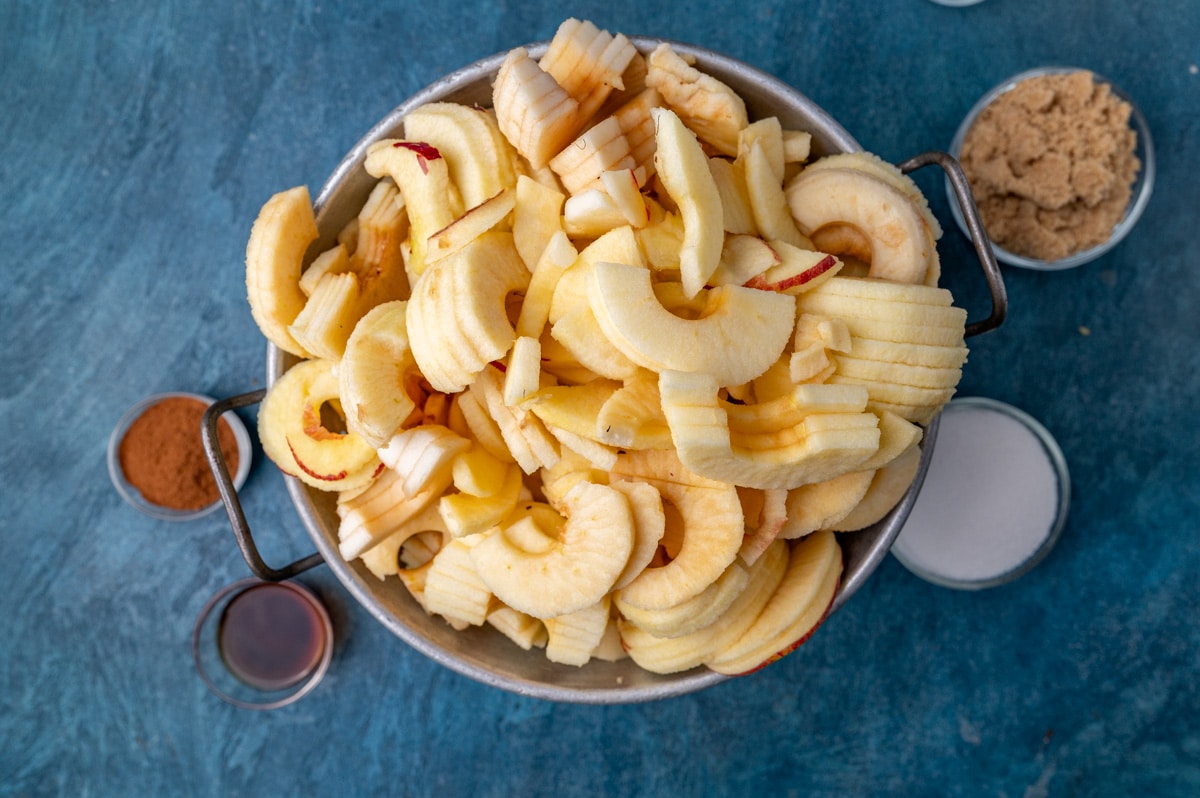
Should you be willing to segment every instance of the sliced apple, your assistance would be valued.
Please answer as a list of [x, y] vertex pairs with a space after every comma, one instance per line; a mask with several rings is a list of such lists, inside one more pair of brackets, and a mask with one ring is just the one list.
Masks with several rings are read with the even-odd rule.
[[783, 579], [759, 615], [735, 642], [720, 649], [704, 661], [708, 667], [718, 672], [732, 675], [751, 672], [773, 662], [792, 651], [806, 640], [825, 617], [836, 593], [843, 567], [842, 551], [832, 532], [816, 532], [793, 547]]
[[417, 407], [408, 390], [409, 380], [420, 377], [409, 344], [407, 330], [407, 302], [395, 301], [375, 307], [360, 319], [346, 345], [344, 355], [338, 367], [339, 394], [348, 429], [358, 434], [375, 447], [383, 446], [401, 427]]
[[498, 124], [492, 113], [476, 106], [447, 102], [432, 102], [416, 108], [404, 117], [404, 131], [406, 139], [428, 143], [437, 149], [447, 161], [451, 181], [456, 186], [465, 206], [473, 207], [516, 185], [515, 152], [500, 132]]
[[491, 533], [471, 549], [472, 560], [487, 586], [506, 604], [532, 616], [545, 619], [579, 611], [600, 601], [610, 590], [623, 569], [632, 550], [634, 535], [633, 517], [628, 501], [622, 493], [610, 487], [581, 481], [563, 499], [566, 520], [560, 536], [551, 540], [545, 549], [531, 551], [529, 546], [523, 548], [501, 528]]
[[409, 260], [409, 271], [417, 276], [424, 271], [429, 237], [447, 226], [459, 216], [460, 199], [450, 180], [448, 165], [437, 149], [426, 143], [395, 139], [384, 139], [369, 146], [364, 165], [365, 170], [374, 177], [391, 177], [403, 196], [410, 224], [409, 242], [411, 249]]
[[506, 55], [493, 86], [493, 104], [500, 130], [519, 153], [530, 161], [534, 169], [541, 169], [574, 138], [584, 120], [580, 119], [578, 102], [532, 59], [525, 48], [515, 48]]
[[693, 134], [673, 111], [657, 107], [652, 113], [657, 126], [655, 164], [658, 176], [678, 208], [683, 222], [684, 236], [679, 255], [679, 266], [685, 293], [691, 298], [700, 291], [718, 266], [724, 238], [724, 219], [720, 194], [709, 168], [707, 157]]
[[331, 431], [322, 419], [322, 412], [335, 410], [339, 399], [337, 378], [333, 372], [333, 364], [326, 360], [304, 360], [291, 367], [271, 386], [259, 407], [258, 430], [264, 452], [284, 472], [298, 478], [309, 486], [326, 491], [342, 491], [364, 486], [378, 475], [381, 465], [373, 447], [357, 434]]
[[475, 206], [470, 208], [446, 227], [432, 234], [429, 240], [425, 264], [433, 263], [461, 249], [484, 233], [496, 227], [511, 214], [515, 206], [516, 198], [515, 189], [506, 188]]
[[247, 297], [254, 320], [265, 337], [281, 349], [300, 357], [308, 357], [309, 353], [294, 339], [288, 329], [308, 300], [300, 286], [301, 271], [307, 248], [319, 237], [307, 186], [299, 186], [273, 195], [262, 207], [252, 227], [246, 249], [246, 283]]
[[720, 385], [740, 385], [762, 374], [781, 354], [791, 335], [794, 322], [794, 300], [789, 296], [733, 286], [721, 286], [708, 292], [707, 316], [691, 321], [669, 313], [656, 298], [648, 269], [613, 263], [598, 263], [592, 268], [593, 288], [590, 302], [599, 325], [613, 345], [637, 364], [655, 371], [667, 369], [711, 374]]

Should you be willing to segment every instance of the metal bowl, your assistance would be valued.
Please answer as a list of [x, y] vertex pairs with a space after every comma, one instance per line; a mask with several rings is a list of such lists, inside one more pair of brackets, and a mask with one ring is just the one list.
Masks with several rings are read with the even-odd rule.
[[[322, 557], [343, 585], [378, 621], [418, 651], [450, 669], [478, 681], [519, 694], [557, 701], [596, 704], [643, 702], [681, 695], [708, 687], [729, 678], [701, 668], [673, 675], [658, 675], [644, 671], [628, 659], [617, 663], [594, 661], [580, 668], [551, 663], [541, 650], [524, 651], [488, 626], [457, 632], [439, 618], [427, 615], [397, 579], [380, 581], [359, 562], [345, 562], [338, 552], [336, 497], [287, 478], [288, 489], [297, 510]], [[358, 212], [375, 182], [362, 168], [368, 146], [379, 139], [402, 136], [403, 118], [414, 108], [436, 100], [491, 106], [491, 84], [504, 57], [502, 52], [450, 74], [409, 98], [382, 119], [351, 149], [326, 182], [315, 202], [321, 247], [331, 246], [339, 230]], [[862, 149], [849, 133], [809, 99], [778, 80], [743, 63], [702, 48], [671, 42], [677, 51], [695, 59], [696, 66], [732, 87], [744, 98], [751, 118], [776, 115], [785, 127], [810, 131], [814, 157]], [[927, 430], [922, 466], [915, 482], [899, 505], [883, 521], [863, 531], [841, 535], [846, 570], [832, 609], [840, 608], [862, 585], [886, 555], [915, 501], [936, 433], [936, 420]], [[273, 384], [296, 359], [272, 346], [268, 350], [268, 385]], [[663, 40], [633, 37], [637, 49], [647, 54]], [[535, 58], [545, 52], [546, 42], [526, 46]]]

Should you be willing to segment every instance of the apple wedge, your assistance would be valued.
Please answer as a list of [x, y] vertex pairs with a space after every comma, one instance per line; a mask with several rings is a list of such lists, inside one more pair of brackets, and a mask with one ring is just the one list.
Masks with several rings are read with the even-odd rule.
[[345, 414], [348, 430], [357, 433], [373, 446], [382, 447], [401, 427], [417, 407], [408, 390], [408, 380], [420, 378], [409, 345], [407, 330], [407, 302], [393, 301], [376, 307], [361, 318], [350, 336], [337, 371], [341, 405]]
[[676, 316], [665, 309], [654, 294], [649, 270], [624, 264], [601, 262], [592, 267], [591, 307], [602, 330], [615, 347], [635, 363], [656, 372], [666, 369], [710, 374], [723, 386], [739, 385], [756, 378], [780, 357], [791, 336], [794, 322], [795, 303], [791, 296], [734, 286], [721, 286], [708, 292], [706, 315], [693, 321]]
[[304, 257], [310, 244], [318, 238], [318, 232], [307, 186], [299, 186], [273, 195], [262, 207], [252, 227], [246, 250], [246, 291], [253, 319], [265, 337], [281, 349], [300, 357], [308, 357], [309, 353], [294, 339], [288, 329], [304, 307], [307, 297], [299, 286]]
[[505, 190], [514, 188], [517, 180], [516, 153], [500, 132], [496, 119], [490, 111], [474, 106], [448, 102], [433, 102], [414, 109], [404, 118], [404, 133], [407, 140], [425, 142], [436, 148], [446, 159], [451, 180], [456, 187], [466, 207], [473, 207]]
[[338, 399], [338, 380], [333, 371], [333, 364], [326, 360], [304, 360], [292, 366], [271, 386], [259, 407], [258, 431], [264, 452], [284, 472], [298, 478], [309, 486], [325, 491], [343, 491], [365, 486], [378, 474], [381, 464], [374, 448], [361, 437], [352, 433], [340, 433], [327, 428], [322, 418], [322, 408], [334, 408]]
[[843, 567], [841, 548], [832, 532], [822, 530], [793, 545], [782, 581], [756, 619], [735, 642], [722, 648], [704, 661], [707, 666], [718, 673], [738, 675], [755, 671], [788, 654], [804, 642], [824, 619], [835, 595]]
[[658, 176], [681, 213], [684, 235], [679, 254], [679, 267], [685, 292], [690, 298], [699, 293], [719, 264], [724, 238], [724, 214], [721, 203], [721, 196], [709, 167], [708, 159], [695, 136], [673, 111], [658, 107], [651, 111], [657, 127], [656, 139], [657, 149], [654, 160]]
[[611, 487], [583, 481], [570, 490], [563, 499], [565, 522], [559, 535], [530, 543], [527, 538], [516, 540], [512, 534], [517, 524], [494, 530], [470, 550], [473, 562], [487, 587], [507, 605], [537, 618], [545, 619], [576, 612], [599, 602], [608, 594], [631, 554], [634, 537], [633, 516], [626, 496]]

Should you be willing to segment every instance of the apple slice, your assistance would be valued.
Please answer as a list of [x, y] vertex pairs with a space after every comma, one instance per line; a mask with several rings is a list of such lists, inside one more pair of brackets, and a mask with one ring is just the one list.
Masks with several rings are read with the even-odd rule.
[[426, 424], [396, 433], [378, 452], [379, 459], [392, 470], [402, 475], [402, 491], [410, 497], [427, 490], [441, 491], [452, 482], [453, 460], [470, 447], [471, 442], [444, 426]]
[[437, 149], [426, 143], [395, 139], [384, 139], [369, 146], [364, 166], [367, 172], [376, 178], [391, 177], [403, 196], [410, 224], [409, 241], [411, 252], [408, 263], [410, 272], [416, 276], [424, 272], [429, 237], [455, 220], [461, 201], [450, 180], [448, 165]]
[[634, 376], [639, 370], [638, 365], [627, 357], [623, 351], [612, 343], [600, 325], [590, 306], [584, 305], [569, 312], [552, 325], [550, 332], [553, 338], [563, 345], [579, 363], [593, 372], [605, 378], [621, 380]]
[[746, 586], [728, 608], [711, 624], [692, 633], [675, 638], [664, 638], [653, 635], [628, 622], [621, 622], [620, 629], [623, 643], [634, 661], [642, 668], [655, 673], [668, 674], [688, 670], [700, 665], [715, 652], [735, 642], [755, 620], [776, 590], [786, 571], [788, 563], [788, 544], [776, 540], [749, 570], [749, 578]]
[[573, 237], [586, 239], [597, 238], [610, 231], [629, 224], [626, 215], [609, 194], [598, 188], [582, 189], [566, 199], [563, 209], [563, 226], [565, 231]]
[[[665, 566], [645, 570], [617, 593], [619, 599], [629, 605], [648, 610], [658, 610], [677, 605], [699, 594], [715, 581], [735, 559], [743, 537], [744, 523], [740, 501], [733, 486], [685, 476], [686, 469], [678, 465], [675, 470], [676, 478], [656, 478], [639, 475], [640, 479], [658, 489], [664, 501], [669, 502], [682, 518], [682, 545], [675, 557]], [[622, 457], [616, 468], [618, 472], [629, 465], [631, 458], [627, 455]]]
[[339, 394], [348, 429], [358, 434], [375, 447], [383, 446], [401, 427], [417, 407], [408, 390], [409, 379], [420, 378], [409, 345], [407, 330], [407, 302], [395, 301], [375, 307], [360, 319], [350, 336], [338, 369]]
[[865, 528], [881, 520], [902, 498], [912, 483], [920, 464], [921, 450], [915, 446], [875, 472], [871, 483], [862, 499], [850, 512], [837, 522], [828, 526], [833, 531], [854, 531]]
[[540, 388], [541, 376], [541, 349], [540, 342], [534, 338], [518, 336], [509, 355], [504, 381], [503, 394], [505, 403], [511, 406], [520, 405]]
[[456, 187], [466, 207], [473, 207], [505, 190], [515, 188], [517, 177], [515, 163], [516, 153], [500, 132], [497, 121], [491, 112], [480, 107], [448, 102], [434, 102], [418, 107], [404, 117], [405, 139], [428, 143], [439, 151], [447, 161], [451, 181]]
[[610, 487], [584, 481], [577, 483], [563, 499], [566, 520], [560, 535], [548, 539], [544, 545], [532, 546], [509, 537], [512, 526], [490, 533], [471, 549], [472, 560], [487, 586], [506, 604], [532, 616], [544, 619], [579, 611], [602, 600], [622, 571], [632, 550], [634, 535], [632, 511], [624, 494]]
[[645, 227], [649, 220], [649, 209], [640, 190], [634, 169], [622, 169], [620, 170], [607, 170], [601, 173], [600, 178], [604, 188], [629, 224], [638, 229]]
[[755, 137], [750, 144], [744, 162], [747, 193], [756, 226], [765, 239], [784, 241], [794, 246], [811, 248], [812, 242], [798, 230], [791, 216], [782, 184], [782, 178], [776, 169], [782, 170], [782, 155], [781, 142], [776, 165], [766, 150], [763, 139]]
[[687, 63], [668, 43], [663, 42], [647, 58], [646, 85], [656, 89], [662, 94], [664, 100], [704, 142], [723, 154], [733, 156], [737, 153], [738, 134], [749, 122], [744, 100], [727, 85]]
[[709, 161], [709, 167], [721, 198], [725, 232], [737, 235], [750, 235], [757, 236], [759, 232], [753, 217], [744, 170], [741, 164], [722, 157], [711, 157]]
[[721, 197], [708, 165], [708, 159], [694, 135], [673, 111], [657, 107], [651, 112], [657, 126], [655, 163], [658, 176], [680, 212], [683, 222], [684, 236], [679, 255], [679, 266], [685, 293], [691, 298], [698, 294], [718, 266], [724, 239], [724, 214], [721, 204]]
[[640, 608], [623, 600], [621, 592], [617, 592], [616, 607], [629, 622], [657, 637], [666, 638], [680, 637], [690, 634], [711, 624], [728, 608], [747, 585], [750, 576], [745, 568], [735, 559], [717, 579], [697, 595], [672, 607], [650, 610]]
[[493, 103], [499, 128], [514, 148], [530, 162], [534, 169], [541, 169], [574, 138], [584, 120], [580, 118], [578, 102], [532, 59], [525, 48], [515, 48], [508, 53], [500, 67], [493, 88]]
[[514, 243], [522, 260], [530, 271], [534, 271], [546, 248], [554, 237], [563, 231], [561, 214], [565, 197], [560, 190], [543, 185], [530, 176], [522, 175], [517, 178], [515, 204], [513, 215], [513, 231]]
[[566, 233], [560, 229], [553, 234], [542, 249], [532, 273], [519, 314], [515, 329], [518, 336], [540, 338], [548, 320], [555, 290], [563, 274], [578, 259], [578, 253]]
[[785, 295], [733, 286], [720, 286], [707, 293], [707, 316], [692, 321], [669, 313], [654, 295], [649, 269], [607, 262], [592, 267], [591, 307], [602, 330], [615, 347], [635, 363], [655, 371], [667, 369], [711, 374], [720, 385], [740, 385], [757, 377], [779, 358], [790, 338], [794, 322], [794, 298]]
[[569, 18], [560, 24], [539, 64], [567, 93], [579, 103], [579, 117], [584, 120], [590, 119], [603, 104], [613, 90], [625, 88], [621, 77], [638, 53], [633, 44], [622, 34], [615, 35], [600, 29], [590, 21]]
[[750, 287], [796, 295], [814, 289], [838, 274], [844, 264], [831, 255], [797, 247], [784, 241], [775, 240], [769, 243], [773, 250], [778, 253], [779, 262], [769, 267], [762, 273], [753, 277], [744, 284]]
[[577, 611], [546, 619], [544, 623], [548, 634], [548, 640], [545, 651], [548, 661], [580, 667], [586, 664], [599, 644], [609, 624], [611, 600], [607, 595], [596, 603]]
[[300, 288], [301, 269], [307, 249], [319, 236], [307, 186], [299, 186], [273, 195], [262, 207], [252, 227], [246, 250], [246, 284], [247, 296], [253, 318], [265, 338], [283, 350], [300, 357], [308, 357], [309, 353], [294, 339], [288, 329], [305, 305], [307, 298]]
[[557, 174], [568, 194], [574, 195], [589, 189], [601, 187], [601, 175], [604, 171], [633, 169], [636, 165], [631, 153], [629, 144], [617, 119], [610, 116], [588, 129], [572, 142], [568, 144], [549, 161], [550, 168]]
[[755, 235], [727, 235], [722, 250], [719, 266], [709, 279], [711, 285], [734, 285], [775, 290], [770, 284], [756, 278], [781, 263], [780, 252], [767, 242]]
[[357, 434], [336, 432], [327, 428], [322, 418], [323, 408], [334, 409], [339, 398], [337, 377], [333, 374], [333, 364], [326, 360], [304, 360], [292, 366], [271, 386], [259, 407], [258, 431], [264, 452], [284, 472], [298, 478], [309, 486], [326, 491], [349, 490], [365, 486], [380, 472], [381, 464], [373, 447]]
[[926, 283], [936, 259], [935, 240], [920, 209], [908, 195], [881, 179], [858, 169], [805, 169], [787, 185], [785, 193], [791, 213], [800, 232], [810, 237], [819, 249], [838, 255], [845, 253], [869, 264], [869, 276], [900, 282], [918, 284]]
[[[854, 468], [878, 451], [880, 436], [877, 416], [860, 411], [816, 413], [806, 412], [801, 404], [791, 408], [792, 419], [754, 408], [756, 415], [748, 415], [746, 407], [722, 406], [715, 381], [708, 375], [666, 371], [660, 373], [660, 391], [664, 410], [680, 460], [695, 473], [734, 485], [764, 489], [790, 489], [831, 478]], [[833, 387], [822, 385], [802, 385], [797, 390]], [[731, 416], [734, 412], [739, 416], [736, 426]]]
[[446, 227], [432, 234], [429, 239], [425, 264], [430, 264], [458, 251], [486, 232], [496, 227], [513, 212], [516, 200], [516, 190], [511, 188], [505, 188], [495, 195], [472, 207]]
[[783, 579], [757, 618], [733, 644], [723, 647], [705, 661], [706, 666], [719, 673], [738, 675], [753, 672], [785, 656], [804, 642], [824, 619], [836, 593], [843, 568], [842, 550], [833, 532], [824, 531], [813, 534], [793, 546]]

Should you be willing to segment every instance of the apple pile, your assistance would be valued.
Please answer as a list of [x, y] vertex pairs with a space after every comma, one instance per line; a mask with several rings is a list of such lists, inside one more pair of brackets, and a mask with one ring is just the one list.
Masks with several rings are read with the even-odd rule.
[[526, 650], [543, 646], [550, 661], [574, 665], [627, 656], [648, 670], [666, 674], [701, 666], [732, 675], [756, 670], [799, 645], [825, 617], [844, 568], [837, 532], [865, 528], [883, 517], [903, 495], [917, 470], [922, 427], [954, 393], [965, 358], [964, 313], [938, 284], [937, 224], [914, 184], [889, 164], [863, 152], [810, 160], [808, 132], [784, 129], [777, 118], [750, 120], [739, 95], [664, 44], [643, 55], [624, 37], [569, 18], [538, 61], [517, 47], [498, 70], [491, 109], [435, 101], [404, 120], [404, 137], [374, 142], [361, 167], [377, 181], [362, 210], [327, 250], [307, 258], [318, 231], [305, 187], [280, 192], [264, 205], [251, 231], [246, 260], [248, 301], [259, 328], [273, 344], [301, 359], [272, 385], [259, 411], [262, 448], [281, 470], [317, 490], [337, 492], [339, 552], [383, 579], [398, 578], [420, 605], [458, 629], [489, 624]]

